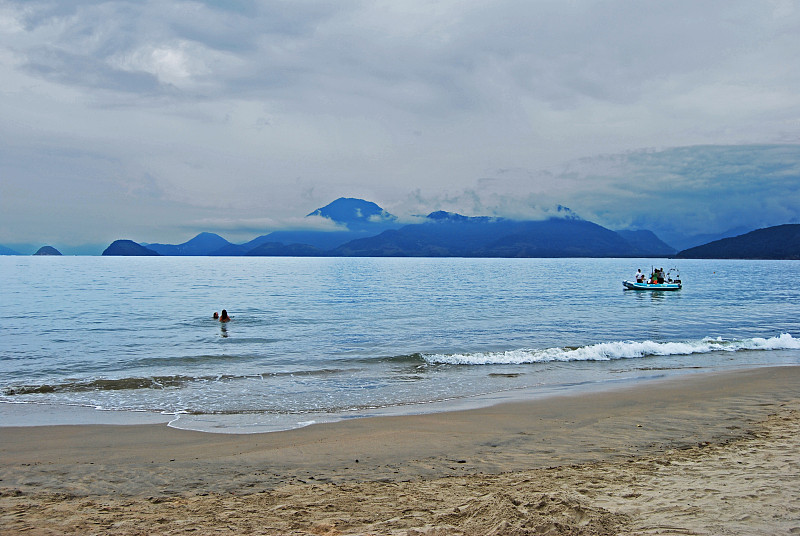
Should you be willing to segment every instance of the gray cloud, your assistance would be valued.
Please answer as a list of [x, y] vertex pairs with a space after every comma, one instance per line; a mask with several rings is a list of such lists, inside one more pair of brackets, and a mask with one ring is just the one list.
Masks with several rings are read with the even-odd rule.
[[720, 233], [739, 226], [751, 229], [780, 224], [800, 222], [800, 145], [756, 145], [752, 146], [701, 146], [631, 151], [627, 153], [584, 158], [570, 162], [558, 170], [533, 172], [525, 169], [498, 169], [493, 176], [479, 179], [473, 187], [440, 195], [428, 196], [417, 190], [398, 206], [399, 210], [422, 213], [426, 207], [434, 206], [471, 215], [493, 215], [524, 219], [539, 219], [553, 216], [562, 200], [569, 200], [569, 207], [583, 217], [615, 229], [649, 229], [671, 236], [678, 234]]
[[647, 228], [668, 233], [676, 232], [686, 234], [723, 232], [736, 227], [754, 228], [800, 221], [800, 145], [767, 145], [763, 146], [703, 146], [675, 148], [659, 151], [638, 151], [612, 157], [592, 159], [582, 162], [582, 170], [574, 173], [589, 185], [572, 196], [577, 209], [613, 227]]
[[[0, 1], [0, 70], [4, 105], [0, 109], [1, 241], [37, 240], [47, 233], [69, 241], [108, 240], [130, 223], [150, 241], [181, 240], [192, 222], [223, 222], [226, 229], [255, 232], [260, 223], [278, 228], [299, 225], [295, 219], [342, 195], [369, 198], [403, 217], [440, 209], [518, 217], [544, 216], [559, 203], [610, 225], [715, 228], [733, 220], [752, 222], [797, 218], [788, 200], [796, 200], [797, 177], [791, 144], [800, 142], [800, 71], [793, 68], [800, 45], [800, 8], [788, 0], [645, 3], [629, 0], [560, 2], [509, 0], [490, 2], [327, 2], [105, 1]], [[95, 215], [109, 220], [108, 225], [82, 225], [81, 216], [100, 190], [115, 209]], [[70, 225], [57, 224], [50, 216], [54, 211], [67, 217]], [[664, 182], [672, 203], [663, 203]], [[49, 194], [63, 191], [60, 204]]]

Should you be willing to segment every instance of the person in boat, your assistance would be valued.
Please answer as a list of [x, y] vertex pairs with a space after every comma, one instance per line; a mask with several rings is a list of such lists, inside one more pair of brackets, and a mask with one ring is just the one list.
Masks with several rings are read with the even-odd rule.
[[664, 284], [665, 280], [665, 276], [664, 273], [663, 268], [659, 268], [656, 272], [657, 283], [660, 284]]
[[232, 319], [228, 316], [227, 310], [223, 309], [220, 315], [219, 320], [221, 322], [228, 322]]
[[641, 269], [637, 269], [637, 272], [635, 276], [635, 281], [638, 283], [644, 283], [645, 279], [644, 275], [641, 271]]

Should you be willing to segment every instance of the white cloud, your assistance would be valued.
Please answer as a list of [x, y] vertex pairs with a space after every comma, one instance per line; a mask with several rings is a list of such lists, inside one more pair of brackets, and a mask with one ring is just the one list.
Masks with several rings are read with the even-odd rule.
[[260, 235], [266, 234], [274, 230], [315, 231], [321, 231], [330, 232], [347, 230], [346, 226], [340, 226], [330, 219], [318, 216], [308, 216], [304, 217], [293, 217], [281, 220], [268, 217], [260, 218], [238, 218], [232, 217], [222, 218], [212, 217], [186, 222], [186, 226], [193, 234], [197, 228], [225, 234], [230, 240], [248, 240]]

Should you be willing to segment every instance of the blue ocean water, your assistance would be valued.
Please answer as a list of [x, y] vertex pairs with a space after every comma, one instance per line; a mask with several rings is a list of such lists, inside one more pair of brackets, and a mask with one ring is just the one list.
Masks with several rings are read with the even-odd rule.
[[[0, 340], [0, 402], [168, 415], [173, 427], [224, 432], [272, 431], [356, 416], [434, 411], [585, 389], [601, 389], [671, 374], [800, 363], [800, 262], [642, 259], [523, 259], [100, 257], [1, 257], [3, 330]], [[685, 288], [676, 292], [625, 292], [620, 281], [652, 267], [679, 268]], [[212, 312], [226, 309], [234, 320], [224, 325], [212, 319]]]

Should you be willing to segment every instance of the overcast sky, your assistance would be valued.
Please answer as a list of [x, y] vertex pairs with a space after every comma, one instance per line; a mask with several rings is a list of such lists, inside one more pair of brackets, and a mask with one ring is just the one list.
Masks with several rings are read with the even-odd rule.
[[200, 231], [214, 231], [233, 241], [243, 241], [273, 230], [307, 225], [303, 216], [341, 196], [369, 199], [401, 217], [443, 209], [467, 214], [538, 218], [558, 204], [609, 228], [648, 228], [660, 232], [720, 232], [738, 226], [753, 228], [800, 221], [800, 6], [794, 1], [493, 0], [291, 1], [0, 1], [0, 244], [24, 243], [74, 245], [128, 238], [141, 242], [184, 242]]

